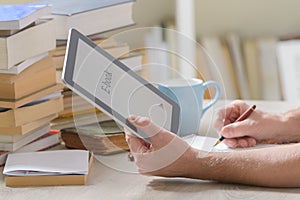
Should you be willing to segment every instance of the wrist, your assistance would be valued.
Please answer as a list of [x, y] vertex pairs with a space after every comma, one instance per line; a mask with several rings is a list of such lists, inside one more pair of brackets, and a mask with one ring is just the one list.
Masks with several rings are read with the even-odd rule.
[[296, 111], [291, 111], [284, 114], [283, 115], [282, 119], [283, 125], [284, 130], [282, 130], [283, 132], [286, 136], [286, 142], [299, 142], [300, 140], [300, 111], [298, 110], [294, 110]]
[[191, 153], [190, 153], [188, 169], [186, 171], [185, 177], [190, 178], [197, 179], [208, 180], [212, 179], [213, 176], [212, 171], [214, 171], [221, 165], [215, 165], [215, 159], [213, 156], [214, 153], [202, 151], [197, 149], [191, 148]]

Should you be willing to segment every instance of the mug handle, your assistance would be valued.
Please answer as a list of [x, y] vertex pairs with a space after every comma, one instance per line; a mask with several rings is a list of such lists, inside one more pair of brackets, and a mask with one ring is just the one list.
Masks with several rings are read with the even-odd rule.
[[[209, 108], [216, 103], [217, 100], [219, 99], [221, 91], [220, 87], [218, 83], [214, 81], [206, 81], [208, 82], [204, 82], [203, 85], [203, 91], [204, 91], [210, 86], [214, 86], [216, 89], [216, 93], [214, 97], [207, 105], [203, 107], [203, 112], [202, 110], [203, 114], [207, 111], [208, 107]], [[204, 93], [203, 94], [204, 96]]]

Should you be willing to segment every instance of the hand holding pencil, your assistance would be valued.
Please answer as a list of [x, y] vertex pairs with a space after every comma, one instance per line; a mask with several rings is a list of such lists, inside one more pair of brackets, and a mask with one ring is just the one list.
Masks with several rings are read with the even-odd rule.
[[[245, 112], [236, 119], [235, 122], [239, 122], [244, 120], [248, 118], [255, 109], [256, 107], [256, 105], [252, 105], [252, 106], [248, 108]], [[222, 135], [215, 144], [214, 146], [215, 146], [221, 142], [225, 139]]]

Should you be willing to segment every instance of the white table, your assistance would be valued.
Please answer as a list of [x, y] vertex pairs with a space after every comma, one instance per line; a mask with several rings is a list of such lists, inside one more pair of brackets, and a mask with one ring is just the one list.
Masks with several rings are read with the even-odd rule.
[[[170, 199], [174, 200], [179, 199], [269, 199], [275, 200], [280, 199], [292, 200], [300, 199], [300, 189], [294, 188], [283, 189], [273, 188], [256, 187], [233, 184], [225, 184], [214, 182], [177, 178], [171, 178], [149, 177], [143, 176], [136, 173], [128, 173], [113, 169], [114, 168], [125, 169], [131, 171], [135, 170], [133, 163], [127, 161], [127, 154], [125, 153], [109, 157], [106, 157], [105, 165], [101, 163], [96, 159], [92, 168], [87, 185], [83, 186], [70, 186], [40, 187], [10, 188], [5, 186], [4, 181], [4, 177], [0, 174], [0, 199], [7, 200], [13, 199], [14, 200], [39, 200], [50, 199], [52, 200], [61, 199], [65, 200], [70, 199], [118, 199], [127, 200]], [[281, 112], [299, 107], [299, 105], [293, 104], [289, 104], [282, 102], [254, 102], [258, 107], [265, 110], [275, 112]], [[216, 110], [215, 109], [224, 104], [220, 102], [204, 116], [201, 129], [205, 130], [209, 125], [209, 120]], [[110, 167], [106, 166], [108, 162], [115, 167]]]

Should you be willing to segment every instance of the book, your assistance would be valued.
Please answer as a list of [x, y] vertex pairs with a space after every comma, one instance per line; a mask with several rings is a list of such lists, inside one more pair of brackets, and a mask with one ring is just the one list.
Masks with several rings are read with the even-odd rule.
[[[9, 69], [19, 63], [24, 61], [29, 58], [33, 57], [46, 52], [50, 50], [55, 48], [56, 44], [55, 39], [55, 25], [54, 20], [50, 19], [51, 20], [41, 20], [37, 22], [35, 26], [29, 28], [19, 32], [11, 36], [5, 37], [0, 37], [0, 69]], [[26, 47], [26, 49], [23, 48]]]
[[[38, 61], [33, 63], [33, 64], [18, 74], [14, 74], [0, 73], [0, 83], [3, 84], [10, 84], [15, 83], [20, 80], [25, 78], [34, 76], [37, 73], [48, 68], [51, 68], [55, 70], [53, 66], [53, 62], [51, 57], [47, 56]], [[31, 80], [26, 80], [29, 81]], [[51, 76], [50, 78], [52, 78]]]
[[[129, 57], [130, 49], [127, 43], [121, 43], [117, 45], [119, 46], [114, 46], [106, 47], [105, 50], [110, 54], [116, 58], [120, 58]], [[65, 55], [66, 54], [59, 55], [58, 56], [59, 52], [55, 52], [57, 53], [53, 53], [51, 54], [56, 56], [52, 56], [53, 60], [54, 60], [54, 64], [57, 70], [58, 69], [62, 69], [64, 63]]]
[[18, 32], [18, 30], [0, 30], [0, 37], [3, 36], [10, 36]]
[[222, 43], [221, 39], [217, 37], [212, 36], [210, 37], [202, 37], [201, 41], [203, 45], [206, 50], [206, 53], [204, 57], [206, 64], [209, 69], [212, 80], [213, 80], [219, 83], [222, 89], [221, 98], [226, 99], [234, 99], [238, 98], [238, 91], [239, 91], [236, 85], [236, 80], [235, 82], [236, 77], [234, 73], [233, 67], [230, 62], [226, 61], [225, 54], [227, 50], [225, 49], [226, 47], [224, 43]]
[[277, 54], [276, 50], [277, 46], [277, 38], [275, 37], [267, 37], [263, 38], [259, 38], [257, 41], [258, 50], [259, 54], [260, 72], [260, 84], [262, 99], [265, 100], [278, 100], [276, 101], [282, 100], [281, 87], [281, 85], [279, 77], [279, 72], [277, 58]]
[[21, 73], [17, 75], [0, 74], [0, 99], [11, 100], [19, 99], [35, 93], [51, 86], [56, 85], [56, 70], [53, 64], [52, 57], [47, 57], [32, 65], [32, 66], [25, 70]]
[[16, 152], [33, 152], [36, 148], [39, 152], [40, 151], [46, 150], [61, 143], [61, 138], [59, 133], [49, 131], [51, 132], [46, 133], [40, 137], [33, 141], [23, 146], [15, 151]]
[[36, 129], [42, 125], [44, 125], [50, 123], [53, 119], [57, 118], [58, 115], [57, 114], [53, 114], [46, 117], [20, 126], [14, 127], [0, 127], [0, 133], [7, 135], [5, 136], [11, 135], [13, 136], [22, 135], [26, 134], [35, 129]]
[[38, 19], [43, 16], [48, 15], [51, 13], [51, 6], [48, 4], [12, 4], [10, 5], [0, 5], [0, 30], [18, 30], [22, 29]]
[[[48, 132], [34, 141], [30, 143], [23, 146], [15, 151], [16, 152], [30, 152], [41, 151], [46, 150], [59, 144], [60, 144], [60, 136], [59, 134], [55, 134]], [[8, 154], [12, 152], [9, 151], [0, 151], [0, 166], [2, 166], [5, 164]]]
[[52, 86], [51, 86], [37, 92], [19, 99], [11, 100], [0, 99], [0, 107], [5, 108], [17, 108], [22, 106], [26, 104], [31, 102], [57, 91], [61, 90], [63, 87], [63, 85], [61, 84], [57, 84]]
[[16, 109], [10, 109], [2, 108], [0, 111], [0, 127], [14, 127], [21, 126], [28, 123], [44, 118], [50, 115], [52, 115], [58, 113], [63, 110], [63, 98], [62, 97], [58, 98], [49, 100], [33, 102], [29, 104]]
[[42, 54], [29, 58], [22, 62], [14, 66], [13, 66], [9, 69], [0, 69], [0, 74], [15, 74], [15, 75], [20, 73], [35, 63], [48, 56], [48, 53], [42, 53]]
[[286, 41], [279, 41], [277, 44], [277, 55], [279, 67], [279, 72], [281, 83], [284, 101], [296, 102], [299, 102], [300, 98], [300, 83], [298, 75], [299, 75], [299, 66], [300, 62], [299, 58], [300, 54], [300, 40], [288, 40]]
[[[117, 0], [103, 1], [91, 0], [87, 1], [79, 0], [66, 0], [62, 1], [58, 0], [43, 0], [39, 2], [45, 3], [49, 3], [53, 6], [51, 18], [52, 16], [56, 22], [56, 39], [61, 40], [67, 39], [69, 29], [74, 28], [76, 29], [85, 35], [91, 35], [115, 29], [121, 27], [128, 26], [134, 24], [132, 17], [132, 6], [134, 2], [133, 0]], [[110, 19], [108, 20], [100, 20], [102, 19]]]
[[129, 150], [125, 137], [123, 130], [112, 120], [104, 121], [97, 123], [74, 127], [63, 129], [61, 131], [61, 137], [66, 147], [70, 148], [81, 149], [85, 149], [91, 151], [95, 154], [105, 155], [127, 151]]
[[[90, 39], [94, 41], [93, 42], [103, 48], [106, 48], [118, 46], [123, 43], [117, 41], [114, 39], [110, 37], [111, 38], [105, 38], [98, 36], [90, 36]], [[49, 54], [54, 57], [59, 56], [64, 56], [66, 51], [66, 47], [67, 43], [66, 42], [64, 43], [58, 44], [55, 49], [49, 51]]]
[[0, 150], [5, 151], [15, 151], [23, 146], [24, 146], [37, 139], [44, 135], [50, 131], [50, 123], [47, 124], [24, 135], [0, 135]]
[[[130, 53], [130, 49], [128, 45], [124, 43], [119, 46], [108, 47], [104, 48], [106, 51], [115, 57], [124, 64], [130, 68], [135, 71], [138, 71], [142, 69], [142, 61], [143, 55], [140, 53]], [[65, 57], [65, 55], [61, 55], [59, 56], [52, 56], [54, 63], [55, 66], [57, 70], [61, 70], [63, 66]]]
[[233, 61], [235, 70], [240, 93], [242, 99], [249, 99], [250, 97], [248, 79], [244, 63], [244, 59], [242, 54], [242, 50], [241, 41], [238, 35], [234, 34], [235, 33], [231, 33], [226, 36], [226, 40], [228, 44], [230, 52], [232, 56]]
[[21, 4], [32, 3], [36, 1], [37, 0], [0, 0], [0, 3], [3, 4]]
[[5, 180], [6, 186], [12, 187], [31, 186], [43, 186], [66, 185], [82, 185], [86, 184], [87, 178], [91, 168], [93, 161], [93, 155], [87, 151], [81, 150], [53, 150], [51, 151], [38, 152], [26, 153], [16, 153], [8, 155], [7, 163], [4, 168], [3, 173], [5, 176]]
[[249, 81], [249, 90], [250, 98], [258, 100], [258, 99], [262, 99], [261, 90], [261, 85], [260, 70], [259, 53], [257, 43], [257, 39], [255, 38], [247, 38], [242, 40], [242, 46], [246, 72], [248, 81]]
[[121, 62], [134, 71], [138, 71], [142, 70], [142, 66], [143, 62], [142, 64], [143, 55], [140, 53], [130, 53], [128, 56], [120, 58], [119, 61]]
[[32, 23], [26, 26], [25, 28], [16, 30], [0, 30], [0, 37], [5, 37], [10, 36], [18, 32], [22, 31], [31, 27], [35, 25], [35, 22], [32, 22]]
[[81, 113], [73, 113], [71, 116], [67, 117], [68, 116], [64, 117], [57, 118], [51, 121], [51, 128], [60, 130], [66, 128], [77, 126], [81, 126], [93, 123], [97, 123], [103, 121], [111, 120], [111, 118], [107, 115], [102, 112], [98, 112], [94, 110], [89, 110], [89, 112]]
[[88, 114], [100, 112], [100, 110], [96, 108], [91, 104], [81, 97], [75, 93], [74, 94], [71, 90], [67, 89], [68, 90], [63, 91], [63, 96], [64, 96], [63, 100], [64, 104], [64, 109], [63, 111], [59, 113], [59, 118], [67, 118], [75, 116], [78, 117], [79, 115], [83, 115]]

